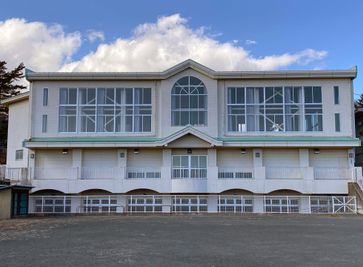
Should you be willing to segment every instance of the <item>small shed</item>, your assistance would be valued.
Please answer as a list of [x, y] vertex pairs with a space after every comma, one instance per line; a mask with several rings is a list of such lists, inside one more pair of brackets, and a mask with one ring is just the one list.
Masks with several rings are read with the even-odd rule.
[[31, 186], [13, 185], [0, 185], [0, 219], [6, 219], [15, 217], [20, 216], [25, 216], [28, 214], [29, 192], [32, 188]]

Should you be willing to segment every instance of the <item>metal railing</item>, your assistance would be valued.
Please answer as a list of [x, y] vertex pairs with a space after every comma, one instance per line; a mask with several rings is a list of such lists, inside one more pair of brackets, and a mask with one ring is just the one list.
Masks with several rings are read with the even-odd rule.
[[266, 167], [266, 179], [301, 179], [302, 177], [302, 168], [298, 167]]
[[129, 179], [146, 179], [161, 178], [161, 174], [160, 169], [154, 168], [127, 168], [126, 171], [126, 178]]
[[206, 179], [207, 177], [207, 168], [172, 168], [172, 178], [175, 179], [180, 179], [195, 178], [199, 178]]
[[357, 201], [355, 196], [316, 196], [288, 195], [282, 196], [266, 195], [262, 196], [258, 195], [105, 195], [73, 196], [69, 195], [45, 196], [39, 196], [31, 195], [29, 198], [29, 213], [127, 213], [136, 213], [140, 212], [145, 213], [155, 213], [159, 212], [168, 213], [172, 212], [177, 213], [200, 213], [204, 212], [215, 213], [292, 213], [315, 214], [357, 214]]
[[48, 168], [43, 168], [38, 167], [34, 168], [34, 175], [33, 179], [38, 180], [57, 179], [61, 179], [61, 180], [65, 179], [69, 179], [76, 175], [75, 173], [77, 172], [77, 168], [54, 168], [56, 167]]
[[221, 179], [252, 179], [253, 177], [253, 169], [249, 169], [245, 168], [244, 169], [238, 168], [219, 168], [218, 171], [218, 178]]

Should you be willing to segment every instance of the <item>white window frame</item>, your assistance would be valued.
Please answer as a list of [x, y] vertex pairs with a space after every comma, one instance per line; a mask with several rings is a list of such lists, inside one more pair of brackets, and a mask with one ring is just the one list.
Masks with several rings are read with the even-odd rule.
[[[59, 127], [58, 131], [61, 133], [136, 133], [147, 134], [152, 133], [153, 129], [153, 89], [150, 87], [139, 87], [121, 88], [117, 87], [113, 88], [106, 87], [102, 88], [60, 88], [59, 93]], [[75, 114], [76, 122], [75, 131], [68, 131], [68, 119], [67, 122], [67, 131], [61, 131], [60, 121], [61, 117], [75, 117], [72, 115], [61, 115], [60, 109], [64, 107], [72, 107], [76, 109], [76, 116]], [[112, 126], [113, 131], [109, 131], [99, 130], [100, 110], [105, 107], [113, 107], [113, 128]], [[94, 131], [87, 131], [87, 125], [86, 130], [82, 130], [82, 119], [84, 116], [87, 120], [87, 115], [81, 114], [82, 108], [94, 108], [95, 112], [94, 119]], [[109, 90], [108, 89], [114, 90], [114, 99], [113, 104], [98, 104], [98, 90], [101, 89]], [[65, 90], [73, 89], [77, 89], [77, 97], [76, 104], [69, 104], [69, 92], [68, 95], [68, 104], [61, 104], [61, 89], [67, 89]], [[124, 103], [117, 103], [116, 98], [116, 94], [119, 89], [126, 91], [127, 89], [132, 90], [132, 104], [126, 103], [126, 98]], [[87, 90], [90, 89], [95, 89], [95, 103], [81, 103], [81, 97], [80, 90]], [[150, 103], [145, 104], [143, 103], [136, 103], [136, 90], [140, 89], [143, 93], [146, 90], [150, 90]], [[121, 131], [116, 131], [116, 122], [119, 114], [115, 114], [119, 111], [121, 112], [121, 122], [125, 124], [120, 126]], [[126, 117], [132, 117], [132, 130], [126, 130]], [[145, 128], [144, 121], [147, 117], [150, 121], [149, 131], [144, 131]], [[141, 129], [137, 129], [136, 122], [141, 119], [142, 120]], [[139, 109], [146, 111], [146, 114], [136, 114]], [[128, 107], [133, 112], [127, 114]], [[93, 115], [89, 117], [92, 119]], [[124, 95], [125, 99], [126, 95]]]
[[[208, 126], [208, 94], [207, 89], [203, 82], [199, 78], [192, 76], [184, 76], [176, 81], [171, 91], [171, 126], [184, 126], [188, 125], [199, 126]], [[198, 124], [193, 124], [191, 120], [191, 116], [192, 112], [196, 112], [198, 115]], [[187, 111], [188, 115], [188, 124], [181, 123], [182, 113]], [[182, 97], [188, 97], [188, 108], [182, 108]], [[197, 97], [197, 107], [191, 109], [191, 97]], [[203, 87], [203, 93], [193, 94], [191, 90], [197, 90], [198, 87]], [[199, 85], [191, 85], [191, 78], [196, 79], [200, 82]], [[180, 87], [185, 92], [184, 94], [175, 92], [175, 87]], [[173, 98], [177, 98], [179, 102], [179, 108], [173, 105]], [[200, 123], [200, 118], [199, 116], [200, 112], [204, 113], [204, 121]], [[204, 98], [204, 107], [200, 107], [200, 103], [199, 100], [201, 97]], [[183, 84], [179, 81], [188, 77], [188, 84]], [[174, 114], [178, 114], [179, 119], [177, 123], [174, 119]]]
[[[228, 86], [225, 91], [226, 93], [225, 100], [226, 98], [226, 132], [232, 134], [250, 132], [308, 132], [323, 131], [323, 93], [322, 86], [318, 85], [291, 85], [289, 86], [268, 86], [264, 87], [260, 86], [253, 87], [233, 86]], [[313, 99], [312, 103], [305, 103], [305, 87], [312, 87], [313, 91], [315, 87], [320, 88], [321, 96], [321, 102], [317, 102]], [[266, 88], [273, 88], [273, 93], [276, 88], [282, 88], [282, 93], [278, 96], [282, 98], [282, 103], [266, 103], [271, 97], [275, 97], [277, 94], [275, 93], [266, 100]], [[251, 103], [247, 103], [247, 89], [257, 90], [258, 88], [262, 88], [263, 102], [257, 101], [256, 99]], [[307, 129], [307, 116], [317, 116], [317, 120], [320, 115], [321, 117], [321, 130], [312, 129], [312, 131]], [[238, 90], [238, 88], [243, 88], [244, 92], [244, 100], [240, 103], [236, 103], [237, 100], [232, 103], [229, 94], [231, 90]], [[293, 93], [296, 89], [300, 90], [300, 97], [299, 102], [295, 103], [294, 101], [290, 102], [287, 98], [286, 91], [291, 87]], [[294, 130], [295, 126], [293, 124], [292, 129], [286, 130], [286, 123], [287, 119], [295, 115], [299, 116], [298, 130]], [[259, 124], [260, 116], [263, 118], [263, 127], [259, 130], [255, 130], [259, 128], [259, 125], [252, 130], [251, 129], [248, 123], [248, 116], [255, 116], [255, 123], [254, 125]], [[244, 125], [237, 125], [233, 131], [233, 126], [229, 127], [233, 116], [244, 116]], [[267, 129], [267, 121], [274, 123], [277, 116], [282, 116], [282, 123], [276, 126], [275, 128]], [[266, 108], [274, 109], [275, 108], [281, 109], [282, 113], [275, 113], [268, 114]], [[306, 114], [306, 111], [312, 108], [320, 109], [321, 113], [310, 114]], [[230, 113], [232, 108], [240, 109], [242, 113], [238, 115]], [[259, 111], [249, 115], [249, 109], [255, 108]], [[288, 108], [293, 108], [297, 110], [293, 113], [288, 112]], [[262, 109], [263, 113], [258, 112]]]
[[23, 149], [19, 149], [15, 151], [15, 160], [23, 160], [24, 152], [24, 150]]
[[[204, 155], [182, 154], [184, 155], [173, 155], [172, 158], [172, 179], [207, 179], [208, 171], [208, 157], [209, 156], [205, 155]], [[179, 157], [181, 163], [182, 157], [187, 157], [188, 161], [188, 166], [186, 167], [178, 166], [174, 166], [174, 159], [178, 157]], [[191, 167], [192, 163], [192, 157], [198, 157], [198, 163], [199, 167]], [[205, 168], [201, 167], [200, 166], [200, 160], [202, 157], [205, 158], [206, 166]]]

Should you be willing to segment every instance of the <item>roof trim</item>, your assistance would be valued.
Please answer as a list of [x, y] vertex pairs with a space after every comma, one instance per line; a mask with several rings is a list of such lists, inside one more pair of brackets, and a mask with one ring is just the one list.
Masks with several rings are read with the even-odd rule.
[[212, 137], [200, 131], [190, 125], [164, 138], [139, 136], [141, 137], [104, 137], [106, 136], [97, 137], [39, 137], [24, 141], [24, 146], [30, 148], [35, 148], [40, 147], [47, 148], [82, 147], [157, 147], [166, 146], [170, 143], [188, 134], [191, 134], [209, 143], [213, 146], [248, 147], [275, 147], [279, 146], [296, 147], [355, 147], [360, 146], [361, 141], [357, 138], [346, 136], [338, 137], [328, 136], [330, 137], [298, 136], [247, 136], [225, 137]]
[[20, 102], [26, 100], [30, 99], [29, 98], [29, 91], [25, 92], [15, 96], [7, 98], [1, 101], [0, 103], [6, 106], [9, 106], [11, 104], [15, 104], [13, 103]]
[[195, 61], [189, 59], [161, 72], [34, 72], [30, 70], [26, 70], [26, 79], [31, 82], [34, 81], [52, 81], [67, 80], [67, 81], [102, 80], [164, 80], [181, 72], [188, 68], [192, 69], [213, 79], [219, 79], [223, 80], [230, 79], [300, 79], [323, 78], [345, 78], [354, 79], [357, 74], [357, 67], [345, 70], [300, 70], [278, 71], [215, 71]]

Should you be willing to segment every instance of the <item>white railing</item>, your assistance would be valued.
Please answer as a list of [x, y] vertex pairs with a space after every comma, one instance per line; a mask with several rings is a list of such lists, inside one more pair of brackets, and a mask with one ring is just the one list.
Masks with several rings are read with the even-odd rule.
[[126, 179], [146, 179], [161, 178], [161, 174], [160, 169], [154, 168], [127, 168], [126, 171]]
[[362, 167], [354, 167], [354, 179], [359, 186], [362, 191], [363, 191], [363, 182]]
[[318, 180], [347, 180], [352, 179], [352, 170], [348, 168], [344, 168], [324, 167], [315, 167], [314, 170], [314, 178]]
[[266, 178], [269, 179], [298, 179], [302, 178], [302, 169], [299, 167], [266, 167]]
[[57, 179], [62, 179], [60, 180], [67, 179], [71, 179], [73, 175], [74, 177], [77, 170], [77, 168], [44, 168], [36, 167], [34, 170], [34, 175], [33, 179], [38, 180]]
[[245, 168], [241, 169], [242, 168], [219, 168], [218, 171], [218, 178], [221, 179], [252, 179], [253, 177], [253, 169], [249, 169]]
[[173, 179], [177, 179], [200, 178], [207, 178], [207, 168], [173, 168], [172, 171], [172, 177]]
[[82, 167], [81, 170], [81, 179], [112, 179], [116, 178], [118, 173], [122, 171], [121, 168], [117, 168], [99, 167], [95, 168], [87, 167]]
[[7, 168], [6, 171], [5, 177], [6, 179], [15, 180], [22, 180], [27, 179], [28, 175], [28, 168]]
[[119, 195], [103, 195], [77, 196], [71, 195], [41, 196], [31, 195], [29, 198], [29, 213], [110, 213], [127, 212], [131, 213], [140, 212], [157, 212], [178, 213], [182, 212], [195, 213], [207, 212], [230, 213], [292, 213], [315, 214], [357, 214], [357, 201], [355, 196], [351, 196], [287, 195], [282, 196], [262, 195], [123, 195]]

